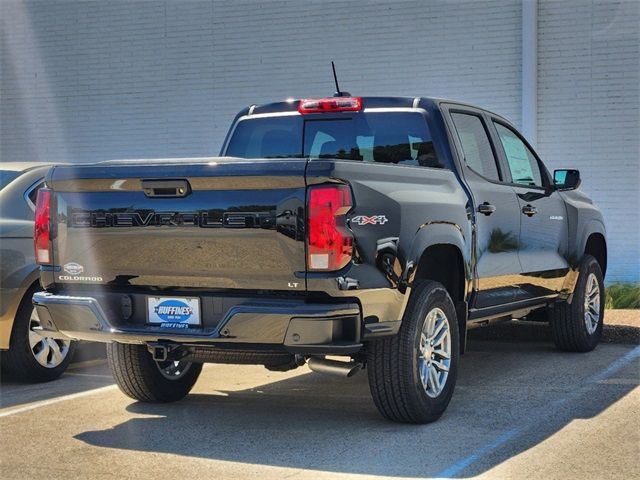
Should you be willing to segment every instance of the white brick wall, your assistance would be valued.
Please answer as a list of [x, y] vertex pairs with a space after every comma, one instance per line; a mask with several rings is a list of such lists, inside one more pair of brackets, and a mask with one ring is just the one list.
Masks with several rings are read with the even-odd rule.
[[579, 168], [583, 175], [583, 188], [603, 210], [609, 239], [610, 267], [607, 280], [612, 281], [640, 281], [640, 26], [640, 1], [541, 0], [539, 6], [538, 47], [539, 51], [538, 86], [538, 150], [550, 169], [562, 166]]
[[[0, 0], [2, 44], [0, 59], [0, 161], [36, 159], [80, 162], [114, 158], [216, 155], [233, 115], [245, 105], [298, 96], [325, 95], [334, 91], [329, 62], [335, 59], [342, 88], [360, 95], [428, 95], [450, 97], [486, 106], [521, 124], [521, 0], [459, 1], [217, 1], [28, 1]], [[611, 279], [639, 279], [637, 190], [631, 191], [638, 176], [638, 0], [631, 0], [618, 8], [610, 3], [595, 4], [589, 0], [552, 2], [540, 0], [539, 146], [550, 166], [573, 164], [586, 171], [585, 188], [605, 208], [611, 236]], [[606, 103], [608, 107], [601, 131], [593, 113]], [[616, 208], [617, 196], [624, 196], [625, 203]], [[606, 178], [609, 188], [595, 178]]]
[[232, 118], [238, 110], [249, 104], [277, 100], [292, 96], [325, 95], [334, 91], [329, 61], [336, 60], [342, 88], [360, 94], [416, 95], [425, 94], [453, 97], [488, 105], [519, 122], [520, 82], [520, 3], [516, 0], [453, 2], [231, 1], [181, 2], [105, 1], [101, 2], [59, 1], [16, 2], [0, 0], [3, 35], [1, 86], [2, 159], [38, 159], [84, 161], [126, 157], [184, 156], [216, 154]]

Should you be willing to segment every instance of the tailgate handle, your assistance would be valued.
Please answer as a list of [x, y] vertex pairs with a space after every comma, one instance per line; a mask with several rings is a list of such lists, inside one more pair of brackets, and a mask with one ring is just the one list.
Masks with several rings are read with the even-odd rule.
[[142, 189], [147, 197], [169, 198], [176, 197], [185, 197], [192, 191], [189, 182], [185, 179], [176, 179], [168, 180], [164, 179], [162, 180], [142, 180]]

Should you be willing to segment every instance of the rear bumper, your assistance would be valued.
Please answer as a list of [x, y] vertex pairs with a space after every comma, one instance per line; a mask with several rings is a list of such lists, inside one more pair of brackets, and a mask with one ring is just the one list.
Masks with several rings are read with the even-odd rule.
[[360, 307], [356, 304], [311, 304], [300, 301], [277, 300], [269, 301], [245, 301], [230, 308], [222, 319], [213, 326], [177, 330], [142, 324], [127, 324], [120, 319], [108, 314], [96, 298], [87, 296], [69, 296], [38, 292], [33, 296], [33, 302], [38, 312], [43, 329], [48, 337], [103, 342], [114, 342], [142, 344], [160, 342], [170, 342], [183, 345], [202, 346], [228, 346], [238, 349], [268, 346], [280, 346], [289, 353], [308, 354], [350, 354], [356, 352], [362, 348], [360, 328], [362, 323]]

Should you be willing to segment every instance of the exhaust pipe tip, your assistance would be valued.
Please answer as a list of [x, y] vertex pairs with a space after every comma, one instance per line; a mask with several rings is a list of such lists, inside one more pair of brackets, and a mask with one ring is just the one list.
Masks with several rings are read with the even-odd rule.
[[358, 362], [344, 362], [332, 360], [328, 360], [322, 357], [312, 357], [308, 359], [307, 363], [310, 369], [314, 372], [349, 378], [358, 373], [362, 368], [362, 363]]

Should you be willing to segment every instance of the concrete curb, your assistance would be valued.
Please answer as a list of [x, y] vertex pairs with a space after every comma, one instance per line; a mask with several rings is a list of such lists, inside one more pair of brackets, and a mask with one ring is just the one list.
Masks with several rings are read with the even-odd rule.
[[609, 343], [617, 343], [640, 344], [640, 327], [627, 325], [605, 325], [603, 335], [603, 341]]

